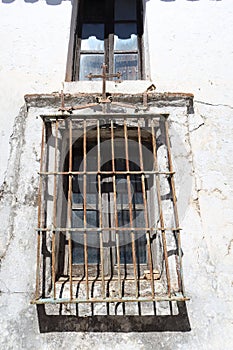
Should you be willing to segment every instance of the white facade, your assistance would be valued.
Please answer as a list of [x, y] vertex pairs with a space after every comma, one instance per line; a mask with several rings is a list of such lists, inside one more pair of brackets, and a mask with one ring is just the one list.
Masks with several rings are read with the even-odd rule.
[[[233, 222], [232, 196], [233, 192], [232, 140], [233, 124], [232, 84], [233, 72], [232, 26], [233, 4], [230, 0], [215, 1], [209, 0], [192, 1], [186, 0], [145, 0], [146, 36], [146, 57], [148, 77], [155, 85], [157, 92], [181, 92], [194, 94], [194, 114], [187, 115], [184, 108], [170, 108], [172, 118], [173, 136], [178, 134], [186, 150], [182, 156], [191, 164], [192, 174], [191, 194], [187, 204], [180, 188], [180, 204], [182, 233], [182, 246], [184, 253], [184, 277], [187, 293], [191, 299], [187, 304], [191, 332], [137, 333], [56, 333], [40, 334], [35, 306], [29, 304], [34, 291], [36, 246], [34, 230], [36, 226], [36, 198], [40, 137], [40, 122], [36, 117], [38, 110], [31, 109], [28, 117], [25, 110], [19, 110], [24, 104], [24, 94], [51, 93], [61, 90], [65, 75], [72, 6], [71, 1], [28, 1], [19, 0], [0, 2], [0, 36], [1, 40], [0, 71], [0, 132], [1, 162], [0, 179], [1, 191], [0, 214], [1, 220], [0, 239], [0, 252], [2, 259], [2, 269], [0, 274], [1, 304], [1, 348], [6, 349], [53, 349], [57, 347], [75, 349], [104, 348], [128, 349], [233, 349], [232, 329], [233, 315], [232, 298], [233, 236], [232, 232]], [[134, 92], [142, 91], [138, 85]]]

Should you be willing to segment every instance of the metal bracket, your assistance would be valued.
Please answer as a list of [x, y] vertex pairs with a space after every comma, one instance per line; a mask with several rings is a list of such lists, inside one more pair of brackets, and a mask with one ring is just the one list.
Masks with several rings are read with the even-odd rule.
[[135, 108], [134, 113], [142, 112], [146, 112], [149, 110], [148, 101], [148, 93], [154, 91], [156, 88], [154, 84], [151, 84], [143, 94], [143, 104], [134, 106], [129, 104], [121, 103], [113, 101], [112, 95], [106, 92], [106, 82], [108, 78], [116, 77], [116, 78], [120, 79], [122, 73], [118, 72], [115, 74], [107, 74], [107, 65], [103, 63], [102, 68], [102, 74], [94, 74], [90, 73], [87, 77], [91, 80], [94, 78], [102, 78], [102, 96], [95, 96], [96, 103], [90, 103], [83, 105], [72, 106], [66, 107], [64, 105], [64, 93], [62, 89], [61, 94], [61, 105], [59, 111], [63, 112], [67, 112], [71, 114], [74, 110], [78, 110], [90, 108], [95, 107], [99, 105], [103, 105], [102, 106], [103, 113], [106, 113], [106, 105], [112, 104], [115, 105], [120, 105], [127, 108]]

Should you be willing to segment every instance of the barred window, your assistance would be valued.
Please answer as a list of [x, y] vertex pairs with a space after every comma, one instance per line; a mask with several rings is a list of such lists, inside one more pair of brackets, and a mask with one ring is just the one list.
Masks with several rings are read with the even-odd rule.
[[186, 300], [183, 287], [180, 235], [171, 151], [169, 138], [168, 115], [154, 115], [149, 113], [141, 115], [130, 114], [126, 115], [90, 114], [66, 115], [42, 116], [43, 122], [39, 193], [37, 268], [36, 298], [33, 303], [58, 303], [135, 302], [166, 300], [170, 301]]

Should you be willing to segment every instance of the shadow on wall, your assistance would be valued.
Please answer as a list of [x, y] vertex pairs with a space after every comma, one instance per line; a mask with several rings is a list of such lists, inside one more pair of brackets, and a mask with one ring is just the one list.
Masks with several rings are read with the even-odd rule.
[[186, 302], [177, 302], [178, 313], [175, 315], [170, 314], [160, 316], [156, 315], [156, 304], [154, 301], [154, 315], [140, 315], [140, 302], [138, 305], [139, 314], [137, 315], [112, 315], [109, 314], [105, 315], [94, 315], [94, 311], [91, 316], [86, 316], [82, 317], [74, 315], [63, 315], [61, 314], [57, 315], [46, 313], [46, 305], [37, 305], [37, 310], [39, 327], [40, 333], [57, 332], [82, 332], [86, 331], [91, 332], [163, 332], [167, 331], [174, 332], [187, 332], [191, 330], [186, 306]]

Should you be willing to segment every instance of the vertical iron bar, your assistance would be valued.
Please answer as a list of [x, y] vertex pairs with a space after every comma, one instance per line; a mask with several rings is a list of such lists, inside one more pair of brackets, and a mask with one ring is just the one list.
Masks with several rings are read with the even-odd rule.
[[[40, 272], [41, 252], [41, 232], [42, 231], [38, 230], [37, 235], [37, 257], [36, 278], [36, 299], [39, 299], [40, 295]], [[40, 229], [42, 226], [42, 220], [41, 216], [42, 210], [42, 185], [43, 187], [42, 180], [42, 175], [40, 174], [38, 197], [38, 228]], [[41, 173], [43, 170], [44, 153], [45, 149], [44, 150], [45, 140], [45, 123], [43, 120], [42, 131], [41, 147], [40, 164], [40, 173]]]
[[53, 294], [54, 300], [56, 297], [56, 257], [55, 253], [56, 235], [56, 228], [57, 222], [56, 218], [57, 214], [57, 156], [58, 136], [58, 121], [56, 118], [55, 129], [55, 139], [54, 160], [54, 179], [53, 200], [53, 229], [54, 229], [52, 233], [52, 278], [53, 290]]
[[[155, 174], [156, 183], [156, 187], [157, 195], [159, 210], [159, 214], [161, 229], [163, 246], [165, 263], [166, 274], [167, 280], [168, 294], [169, 298], [171, 294], [170, 270], [169, 272], [168, 256], [166, 238], [166, 232], [164, 226], [164, 220], [163, 213], [161, 196], [160, 185], [160, 181], [159, 174]], [[153, 122], [153, 120], [152, 119], [151, 124], [152, 142], [154, 161], [154, 168], [156, 172], [158, 172], [157, 151]]]
[[[69, 124], [69, 175], [68, 196], [68, 209], [67, 216], [68, 216], [67, 220], [68, 224], [68, 228], [71, 228], [72, 224], [72, 120], [70, 117]], [[72, 234], [70, 230], [69, 232], [68, 240], [69, 264], [69, 271], [70, 291], [70, 300], [74, 299], [73, 298], [73, 292], [72, 287], [73, 289], [72, 272]]]
[[98, 197], [99, 217], [99, 226], [101, 230], [100, 233], [100, 249], [101, 269], [102, 289], [102, 297], [105, 298], [105, 287], [104, 268], [104, 253], [103, 240], [102, 221], [102, 203], [101, 184], [101, 161], [100, 142], [100, 129], [99, 120], [97, 120], [97, 153], [98, 151], [97, 158], [97, 163], [98, 183]]
[[[130, 180], [130, 176], [129, 171], [130, 171], [129, 167], [129, 163], [128, 144], [128, 134], [126, 121], [124, 118], [124, 130], [125, 148], [126, 164], [127, 180], [127, 184], [128, 200], [130, 216], [130, 227], [132, 230], [133, 226], [133, 219], [132, 202], [131, 185]], [[140, 297], [139, 296], [139, 291], [137, 277], [137, 265], [135, 243], [135, 238], [134, 231], [131, 230], [132, 251], [133, 262], [134, 272], [135, 283], [136, 293], [136, 298]]]
[[141, 181], [143, 197], [144, 211], [145, 225], [147, 229], [146, 235], [147, 239], [147, 245], [148, 259], [150, 274], [151, 279], [151, 283], [152, 297], [154, 297], [154, 286], [153, 269], [153, 265], [152, 260], [150, 232], [148, 231], [149, 225], [148, 213], [147, 206], [146, 192], [145, 179], [144, 169], [143, 158], [142, 147], [141, 132], [140, 123], [138, 119], [138, 135], [139, 153], [140, 165], [140, 169], [143, 173], [141, 175]]
[[104, 63], [102, 66], [102, 80], [103, 78], [102, 83], [102, 96], [105, 101], [106, 99], [106, 84], [107, 74], [106, 76], [107, 69], [107, 65]]
[[[170, 179], [171, 179], [171, 185], [173, 204], [175, 223], [176, 228], [179, 228], [179, 221], [177, 203], [177, 199], [176, 195], [174, 178], [173, 171], [173, 167], [171, 155], [171, 148], [169, 136], [168, 125], [168, 121], [166, 116], [165, 118], [165, 133], [167, 149], [168, 161], [169, 171], [172, 172]], [[180, 231], [179, 229], [173, 233], [177, 233], [176, 234], [178, 250], [179, 262], [178, 264], [177, 257], [176, 255], [176, 265], [178, 281], [179, 289], [183, 294], [184, 292], [183, 278], [182, 267], [182, 259], [181, 246]]]
[[114, 137], [113, 120], [111, 120], [111, 149], [112, 161], [113, 181], [113, 185], [114, 205], [114, 209], [115, 227], [117, 228], [116, 233], [116, 242], [117, 262], [118, 282], [118, 289], [120, 299], [122, 297], [121, 286], [121, 279], [120, 260], [120, 243], [118, 225], [118, 216], [117, 209], [116, 184], [115, 165], [115, 160], [114, 141]]
[[84, 213], [83, 217], [84, 225], [84, 261], [85, 267], [84, 265], [85, 270], [86, 290], [86, 296], [88, 300], [89, 298], [89, 291], [88, 272], [88, 250], [87, 231], [86, 232], [87, 224], [87, 216], [86, 218], [87, 212], [87, 177], [86, 173], [87, 169], [87, 156], [86, 158], [87, 153], [87, 149], [86, 130], [86, 119], [84, 119], [83, 124], [83, 173], [84, 171], [83, 180], [83, 207]]

